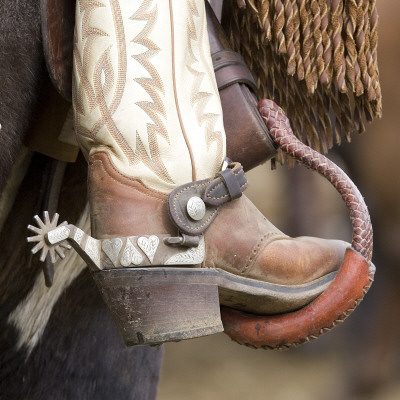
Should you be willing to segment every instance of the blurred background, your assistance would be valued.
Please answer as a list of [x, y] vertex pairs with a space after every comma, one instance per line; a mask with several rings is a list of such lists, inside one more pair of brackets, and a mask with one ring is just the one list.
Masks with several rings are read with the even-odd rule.
[[[400, 136], [398, 132], [400, 119], [400, 2], [393, 0], [377, 0], [379, 15], [379, 61], [383, 100], [383, 118], [368, 125], [366, 134], [353, 136], [351, 144], [345, 144], [328, 155], [348, 173], [363, 194], [369, 207], [374, 228], [374, 262], [377, 268], [375, 283], [364, 301], [346, 322], [312, 343], [289, 351], [253, 350], [234, 343], [225, 334], [165, 345], [165, 357], [159, 389], [158, 400], [204, 399], [301, 400], [400, 400], [400, 154]], [[273, 172], [268, 163], [248, 174], [251, 186], [247, 194], [264, 214], [279, 228], [292, 236], [309, 235], [350, 240], [350, 227], [346, 210], [337, 193], [319, 176], [299, 166], [289, 170], [282, 166]]]

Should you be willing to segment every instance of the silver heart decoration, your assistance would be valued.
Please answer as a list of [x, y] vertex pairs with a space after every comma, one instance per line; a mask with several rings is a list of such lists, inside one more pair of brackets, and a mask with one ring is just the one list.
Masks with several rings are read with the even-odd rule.
[[193, 265], [200, 264], [204, 261], [205, 253], [205, 247], [204, 238], [202, 237], [198, 246], [190, 248], [185, 251], [176, 254], [169, 258], [165, 263], [165, 265]]
[[159, 239], [156, 235], [152, 235], [148, 237], [148, 238], [143, 236], [138, 238], [137, 243], [138, 245], [146, 255], [149, 259], [152, 264], [157, 249], [159, 244]]
[[102, 249], [110, 259], [114, 265], [115, 266], [117, 266], [118, 262], [118, 256], [120, 251], [122, 247], [122, 241], [119, 237], [114, 239], [106, 239], [102, 241]]
[[124, 249], [121, 257], [120, 264], [125, 267], [127, 267], [131, 264], [138, 265], [143, 261], [143, 257], [128, 238], [126, 242], [126, 245]]

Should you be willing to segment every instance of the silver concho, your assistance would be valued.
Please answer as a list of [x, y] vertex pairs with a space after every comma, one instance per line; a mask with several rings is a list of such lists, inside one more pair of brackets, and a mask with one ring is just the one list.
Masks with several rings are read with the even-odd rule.
[[202, 219], [205, 215], [206, 211], [206, 207], [204, 202], [203, 201], [200, 197], [194, 196], [189, 199], [187, 203], [187, 211], [190, 217], [194, 220], [198, 221]]

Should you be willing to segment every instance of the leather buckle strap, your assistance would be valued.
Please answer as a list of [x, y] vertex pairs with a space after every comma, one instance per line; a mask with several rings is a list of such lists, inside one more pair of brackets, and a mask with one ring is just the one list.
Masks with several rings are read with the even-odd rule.
[[227, 170], [221, 172], [220, 175], [222, 178], [228, 191], [229, 195], [232, 200], [239, 198], [242, 195], [242, 191], [239, 183], [236, 177], [231, 169], [227, 169]]
[[168, 200], [170, 215], [174, 223], [178, 228], [182, 232], [189, 235], [199, 235], [205, 231], [217, 216], [221, 207], [226, 203], [240, 197], [243, 191], [247, 188], [248, 184], [243, 168], [240, 163], [234, 162], [228, 165], [227, 169], [218, 173], [214, 178], [193, 182], [180, 186], [171, 193]]
[[247, 188], [248, 184], [243, 168], [240, 163], [231, 163], [225, 170], [218, 173], [217, 176], [206, 189], [203, 197], [203, 201], [208, 204], [217, 206], [231, 200], [235, 200], [241, 196], [243, 191]]

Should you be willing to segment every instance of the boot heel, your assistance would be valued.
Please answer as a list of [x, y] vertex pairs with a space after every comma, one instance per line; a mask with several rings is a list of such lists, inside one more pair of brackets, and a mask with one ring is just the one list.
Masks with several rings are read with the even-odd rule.
[[154, 267], [152, 268], [130, 268], [118, 269], [96, 272], [92, 274], [105, 302], [109, 308], [127, 346], [140, 345], [152, 345], [170, 341], [178, 341], [222, 332], [223, 328], [221, 320], [217, 285], [206, 283], [202, 277], [202, 273], [193, 268], [164, 268]]

